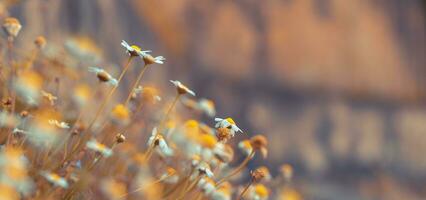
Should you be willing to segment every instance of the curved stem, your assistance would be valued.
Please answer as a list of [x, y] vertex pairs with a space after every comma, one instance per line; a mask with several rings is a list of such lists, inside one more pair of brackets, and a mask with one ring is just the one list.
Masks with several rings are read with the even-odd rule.
[[159, 183], [165, 179], [171, 176], [172, 175], [167, 175], [167, 176], [160, 178], [153, 182], [149, 183], [149, 185], [148, 186], [144, 185], [141, 186], [134, 190], [124, 194], [118, 197], [118, 199], [120, 199], [129, 195], [130, 194], [137, 192], [145, 188]]
[[83, 133], [85, 133], [82, 138], [76, 146], [72, 150], [68, 155], [63, 161], [59, 163], [59, 165], [55, 167], [55, 169], [59, 168], [62, 164], [72, 157], [72, 155], [80, 149], [90, 137], [90, 134], [88, 133], [100, 115], [110, 99], [114, 93], [125, 74], [128, 70], [133, 57], [129, 57], [127, 62], [117, 81], [117, 85], [114, 86], [110, 91], [106, 97], [101, 104], [101, 105], [98, 109], [93, 120], [92, 120], [87, 128]]
[[243, 169], [244, 169], [244, 168], [253, 157], [255, 153], [255, 152], [253, 149], [251, 152], [240, 165], [236, 168], [230, 173], [226, 176], [222, 178], [222, 179], [218, 181], [216, 185], [218, 186], [229, 179], [230, 178], [235, 175]]
[[184, 189], [183, 193], [175, 200], [180, 200], [184, 198], [188, 192], [189, 192], [196, 186], [203, 176], [204, 175], [201, 175], [199, 176], [189, 185], [187, 189]]
[[159, 125], [158, 130], [161, 131], [162, 126], [163, 126], [171, 112], [171, 111], [175, 106], [181, 95], [179, 94], [177, 94], [177, 95], [170, 106], [166, 113], [161, 121]]
[[241, 193], [240, 194], [238, 198], [237, 199], [237, 200], [241, 200], [243, 196], [248, 189], [252, 184], [253, 182], [253, 178], [245, 187]]
[[132, 96], [134, 90], [140, 82], [145, 72], [148, 67], [146, 64], [145, 64], [143, 68], [139, 74], [132, 87], [127, 98], [126, 99], [125, 104], [124, 102], [125, 107], [129, 102]]

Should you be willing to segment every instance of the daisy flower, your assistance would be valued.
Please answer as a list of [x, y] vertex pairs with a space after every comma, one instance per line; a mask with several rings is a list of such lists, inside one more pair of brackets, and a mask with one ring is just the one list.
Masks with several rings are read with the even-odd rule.
[[208, 115], [210, 117], [214, 117], [216, 113], [214, 102], [208, 99], [204, 99], [203, 97], [198, 103], [198, 108]]
[[142, 57], [143, 55], [149, 53], [147, 52], [151, 52], [150, 50], [142, 51], [140, 47], [136, 45], [130, 45], [124, 40], [122, 40], [121, 44], [126, 50], [130, 57], [131, 56], [140, 56]]
[[194, 92], [184, 85], [179, 81], [175, 80], [177, 81], [170, 80], [170, 81], [176, 88], [179, 95], [180, 93], [180, 95], [189, 93], [190, 95], [194, 96], [196, 95], [195, 92]]
[[231, 130], [232, 137], [236, 132], [242, 132], [242, 131], [236, 124], [232, 118], [229, 117], [225, 119], [219, 118], [215, 118], [215, 123], [216, 121], [215, 128], [227, 128]]
[[267, 187], [265, 185], [261, 184], [257, 184], [249, 188], [249, 192], [248, 190], [246, 199], [251, 200], [264, 200], [268, 199], [269, 195], [269, 191]]
[[203, 192], [204, 194], [208, 195], [215, 191], [216, 187], [216, 183], [212, 179], [207, 177], [203, 177], [197, 184], [198, 188], [200, 188]]
[[66, 179], [62, 177], [55, 173], [43, 171], [41, 174], [44, 178], [54, 185], [57, 186], [64, 188], [66, 188], [68, 187], [68, 183]]
[[109, 73], [104, 70], [100, 68], [94, 67], [89, 67], [89, 72], [95, 73], [97, 77], [100, 82], [105, 82], [113, 86], [117, 86], [118, 84], [118, 83], [117, 79], [113, 78]]
[[209, 164], [203, 161], [201, 161], [196, 167], [196, 169], [198, 173], [198, 175], [205, 175], [210, 178], [214, 176], [214, 173], [212, 172], [210, 167]]
[[94, 139], [92, 139], [86, 143], [86, 147], [97, 152], [101, 153], [104, 157], [108, 157], [112, 155], [112, 149], [109, 148], [105, 146], [105, 145], [98, 142]]
[[57, 99], [57, 97], [52, 94], [47, 92], [43, 90], [41, 92], [43, 98], [44, 98], [48, 101], [49, 101], [52, 106], [54, 105], [54, 103]]
[[12, 17], [9, 17], [5, 18], [2, 26], [4, 30], [10, 37], [15, 38], [19, 33], [22, 27], [18, 19]]
[[249, 155], [253, 150], [253, 148], [249, 140], [244, 140], [238, 143], [238, 148], [242, 151], [243, 151], [244, 154]]
[[142, 53], [144, 54], [140, 54], [143, 59], [145, 63], [145, 65], [148, 65], [156, 63], [157, 64], [164, 64], [164, 62], [166, 59], [162, 56], [158, 56], [154, 57], [151, 55], [147, 53]]
[[68, 123], [64, 122], [60, 122], [56, 120], [52, 119], [48, 120], [48, 123], [51, 125], [53, 125], [59, 128], [64, 129], [69, 129], [70, 127]]
[[167, 144], [164, 138], [161, 134], [157, 133], [157, 128], [155, 127], [152, 131], [151, 137], [150, 137], [148, 141], [148, 145], [151, 146], [158, 147], [159, 152], [164, 155], [166, 156], [170, 156], [173, 155], [173, 151]]

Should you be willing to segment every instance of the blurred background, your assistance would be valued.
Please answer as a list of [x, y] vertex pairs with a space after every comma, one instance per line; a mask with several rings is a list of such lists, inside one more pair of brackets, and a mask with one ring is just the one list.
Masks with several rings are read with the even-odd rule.
[[[0, 4], [0, 17], [11, 15], [22, 21], [23, 28], [17, 43], [24, 47], [31, 44], [36, 36], [43, 35], [47, 38], [49, 45], [66, 46], [79, 45], [93, 56], [81, 63], [120, 66], [126, 55], [120, 44], [121, 39], [141, 46], [167, 58], [167, 64], [149, 71], [144, 82], [158, 85], [167, 90], [172, 89], [166, 80], [173, 79], [181, 80], [197, 92], [199, 97], [206, 97], [215, 100], [219, 117], [232, 116], [247, 134], [266, 134], [270, 142], [270, 155], [265, 162], [275, 174], [282, 163], [291, 163], [295, 170], [295, 186], [306, 199], [348, 199], [426, 199], [426, 189], [426, 0], [251, 0], [88, 0], [2, 0]], [[248, 137], [242, 134], [237, 140]]]

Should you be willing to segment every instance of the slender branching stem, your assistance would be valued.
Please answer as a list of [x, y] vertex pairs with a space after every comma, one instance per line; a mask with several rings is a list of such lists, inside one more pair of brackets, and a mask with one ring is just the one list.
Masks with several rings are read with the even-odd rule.
[[145, 64], [138, 76], [133, 85], [129, 93], [129, 95], [128, 95], [124, 104], [126, 106], [129, 102], [132, 96], [134, 89], [137, 87], [141, 80], [145, 72], [148, 67], [149, 66]]
[[240, 172], [240, 171], [244, 169], [244, 168], [253, 157], [255, 153], [255, 152], [253, 149], [250, 154], [246, 157], [242, 163], [232, 171], [226, 176], [222, 178], [222, 179], [218, 181], [216, 185], [218, 186], [228, 180], [233, 176]]

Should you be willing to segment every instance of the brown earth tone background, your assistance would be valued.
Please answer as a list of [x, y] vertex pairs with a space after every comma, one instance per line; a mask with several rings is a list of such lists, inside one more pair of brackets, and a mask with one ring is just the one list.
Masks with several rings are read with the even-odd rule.
[[[97, 45], [99, 54], [107, 61], [119, 65], [126, 56], [119, 42], [124, 39], [165, 56], [167, 64], [149, 72], [145, 82], [153, 83], [169, 90], [167, 79], [179, 79], [191, 86], [200, 97], [215, 99], [219, 116], [233, 116], [248, 134], [263, 133], [268, 135], [270, 142], [270, 155], [267, 162], [274, 173], [281, 163], [292, 163], [295, 168], [295, 185], [307, 199], [323, 200], [330, 199], [389, 199], [424, 199], [426, 195], [426, 42], [425, 0], [243, 0], [61, 0], [27, 0], [11, 6], [10, 14], [19, 18], [23, 25], [22, 37], [17, 41], [21, 46], [29, 45], [36, 36], [45, 35], [50, 43], [63, 44], [71, 37], [80, 36], [90, 37]], [[17, 1], [5, 1], [11, 4]]]

